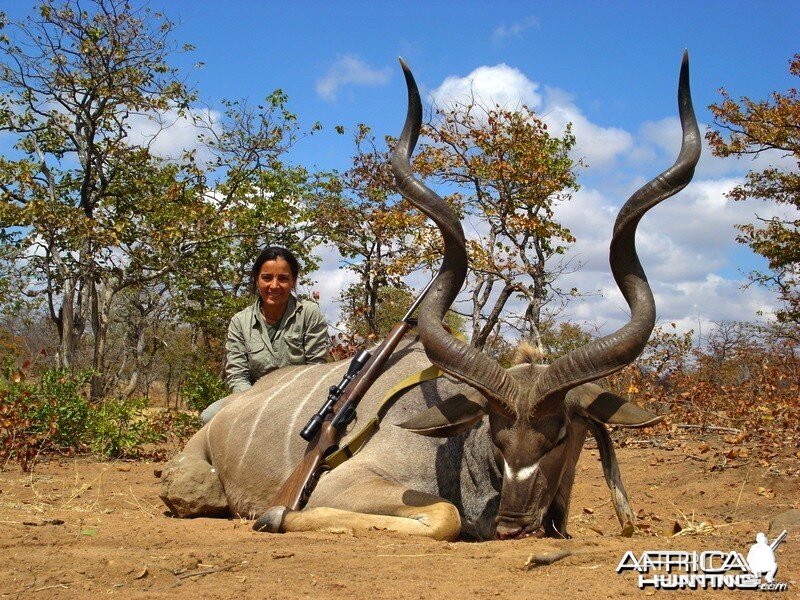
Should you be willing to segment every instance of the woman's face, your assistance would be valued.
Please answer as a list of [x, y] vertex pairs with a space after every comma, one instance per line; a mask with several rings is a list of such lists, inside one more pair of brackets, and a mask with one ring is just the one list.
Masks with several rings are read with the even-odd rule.
[[284, 309], [288, 303], [291, 292], [295, 285], [295, 281], [289, 263], [280, 256], [272, 260], [265, 261], [260, 270], [256, 283], [257, 290], [264, 306], [279, 309]]

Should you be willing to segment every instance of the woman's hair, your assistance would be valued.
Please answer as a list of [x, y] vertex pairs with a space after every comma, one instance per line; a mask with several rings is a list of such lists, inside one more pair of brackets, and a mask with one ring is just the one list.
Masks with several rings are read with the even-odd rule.
[[299, 263], [297, 259], [291, 251], [285, 248], [278, 246], [269, 246], [264, 248], [255, 261], [251, 271], [251, 279], [250, 284], [252, 292], [256, 293], [256, 281], [260, 273], [262, 267], [265, 262], [279, 258], [284, 259], [288, 264], [295, 282], [299, 276]]

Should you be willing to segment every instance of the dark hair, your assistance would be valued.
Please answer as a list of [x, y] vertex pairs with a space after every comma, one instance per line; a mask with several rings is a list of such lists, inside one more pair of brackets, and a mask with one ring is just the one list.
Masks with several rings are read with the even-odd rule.
[[251, 271], [251, 279], [250, 283], [252, 292], [256, 293], [256, 281], [260, 273], [262, 267], [265, 262], [279, 258], [284, 259], [288, 264], [295, 282], [298, 278], [300, 269], [298, 260], [290, 250], [279, 246], [269, 246], [264, 248], [255, 261]]

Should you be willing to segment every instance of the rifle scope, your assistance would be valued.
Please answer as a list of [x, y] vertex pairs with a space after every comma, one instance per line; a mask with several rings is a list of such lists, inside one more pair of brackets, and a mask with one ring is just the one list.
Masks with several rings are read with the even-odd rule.
[[338, 385], [330, 387], [328, 398], [318, 412], [314, 414], [304, 428], [301, 430], [300, 435], [305, 441], [311, 441], [317, 434], [327, 415], [332, 411], [334, 406], [346, 388], [366, 363], [372, 355], [368, 351], [362, 350], [353, 358], [347, 372]]

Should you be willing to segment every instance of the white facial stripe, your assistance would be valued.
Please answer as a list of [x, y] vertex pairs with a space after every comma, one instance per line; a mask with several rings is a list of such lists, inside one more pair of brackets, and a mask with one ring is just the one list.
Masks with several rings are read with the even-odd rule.
[[504, 461], [504, 467], [505, 479], [508, 481], [525, 481], [531, 478], [539, 467], [539, 461], [538, 461], [532, 465], [520, 468], [516, 470], [509, 466], [507, 462]]

